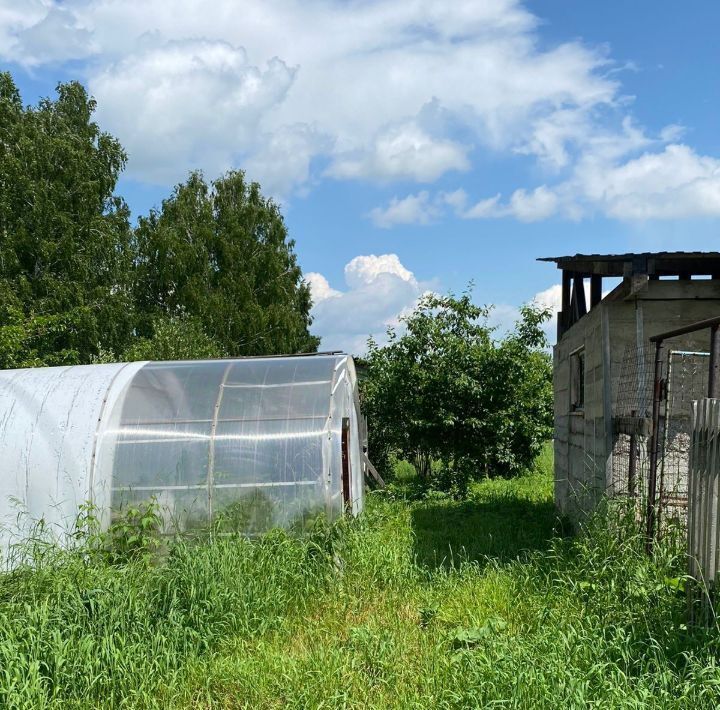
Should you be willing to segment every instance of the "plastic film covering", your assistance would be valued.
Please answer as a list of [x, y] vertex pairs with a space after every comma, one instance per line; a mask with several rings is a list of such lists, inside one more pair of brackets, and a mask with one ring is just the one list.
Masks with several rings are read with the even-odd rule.
[[[6, 565], [14, 544], [30, 535], [38, 521], [59, 540], [68, 540], [84, 503], [91, 502], [105, 527], [129, 505], [154, 499], [159, 503], [168, 530], [204, 527], [214, 522], [252, 535], [276, 526], [300, 528], [321, 512], [333, 519], [345, 509], [357, 514], [363, 507], [363, 475], [356, 376], [352, 358], [345, 355], [316, 356], [205, 361], [113, 364], [0, 371], [0, 556]], [[343, 461], [349, 467], [350, 501], [343, 500]], [[348, 451], [342, 456], [342, 422], [349, 426]]]
[[142, 368], [144, 363], [26, 369], [0, 371], [0, 555], [6, 559], [11, 547], [28, 535], [39, 521], [43, 521], [46, 531], [60, 540], [72, 531], [82, 504], [87, 501], [97, 501], [101, 507], [108, 505], [109, 482], [95, 476], [96, 435], [107, 412], [113, 409], [135, 373]]
[[254, 535], [276, 526], [300, 529], [321, 512], [332, 519], [342, 512], [342, 419], [351, 421], [350, 451], [352, 495], [347, 507], [356, 513], [362, 509], [363, 493], [356, 378], [352, 359], [345, 355], [180, 362], [146, 363], [135, 375], [102, 434], [98, 465], [112, 481], [112, 509], [117, 515], [132, 505], [154, 499], [159, 504], [167, 530], [205, 528], [212, 522], [228, 529]]

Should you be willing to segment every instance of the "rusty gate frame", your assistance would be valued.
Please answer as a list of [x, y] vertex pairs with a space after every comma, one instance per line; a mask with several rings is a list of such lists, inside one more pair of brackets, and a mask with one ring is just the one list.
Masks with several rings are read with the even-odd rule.
[[652, 336], [649, 341], [655, 345], [652, 415], [646, 520], [646, 550], [648, 554], [652, 553], [658, 526], [659, 515], [657, 495], [657, 473], [660, 450], [660, 406], [663, 399], [667, 397], [666, 382], [662, 375], [662, 360], [664, 341], [676, 337], [710, 328], [710, 354], [708, 384], [708, 398], [720, 398], [720, 316], [688, 324], [689, 325]]

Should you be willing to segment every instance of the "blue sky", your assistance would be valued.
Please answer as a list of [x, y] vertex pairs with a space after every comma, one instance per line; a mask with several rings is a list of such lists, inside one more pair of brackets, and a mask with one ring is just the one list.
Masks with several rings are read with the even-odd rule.
[[136, 216], [157, 205], [191, 168], [202, 168], [209, 178], [239, 166], [279, 200], [315, 298], [315, 331], [323, 337], [323, 347], [361, 351], [368, 333], [380, 335], [426, 291], [462, 290], [472, 279], [477, 302], [497, 304], [495, 320], [503, 326], [512, 321], [518, 305], [534, 298], [553, 307], [558, 300], [557, 271], [535, 257], [568, 253], [676, 249], [716, 249], [720, 220], [720, 49], [720, 3], [708, 0], [684, 5], [668, 1], [457, 0], [453, 3], [407, 0], [401, 3], [312, 0], [175, 0], [172, 4], [162, 0], [0, 0], [0, 62], [14, 74], [26, 104], [53, 93], [57, 81], [79, 78], [98, 100], [97, 120], [126, 146], [131, 160], [119, 187]]

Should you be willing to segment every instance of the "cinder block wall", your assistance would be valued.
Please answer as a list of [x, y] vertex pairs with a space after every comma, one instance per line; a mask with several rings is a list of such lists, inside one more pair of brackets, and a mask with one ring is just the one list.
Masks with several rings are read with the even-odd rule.
[[[720, 314], [720, 280], [652, 280], [645, 289], [628, 300], [629, 284], [621, 284], [599, 304], [563, 334], [554, 349], [555, 475], [555, 502], [561, 512], [576, 520], [593, 510], [612, 484], [612, 401], [628, 348], [645, 348], [648, 358], [652, 356], [649, 339], [653, 335]], [[570, 367], [571, 354], [584, 347], [585, 357], [585, 405], [582, 412], [571, 412]], [[703, 331], [673, 340], [668, 346], [675, 349], [705, 351], [709, 348], [709, 331]]]

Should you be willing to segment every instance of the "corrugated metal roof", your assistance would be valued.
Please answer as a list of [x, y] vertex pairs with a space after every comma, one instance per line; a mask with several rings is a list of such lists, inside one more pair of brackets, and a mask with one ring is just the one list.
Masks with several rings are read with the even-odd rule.
[[648, 252], [616, 254], [580, 254], [551, 257], [542, 257], [537, 259], [538, 261], [558, 263], [562, 261], [570, 261], [574, 260], [583, 261], [629, 261], [638, 257], [661, 259], [667, 258], [674, 259], [682, 259], [686, 258], [699, 259], [720, 259], [720, 252], [684, 251], [664, 251], [660, 252]]
[[570, 271], [580, 275], [621, 276], [628, 276], [632, 274], [643, 274], [658, 276], [678, 276], [689, 277], [693, 275], [709, 275], [720, 278], [720, 252], [684, 251], [655, 252], [612, 254], [580, 254], [552, 257], [544, 257], [537, 260], [556, 263], [558, 268], [564, 271]]

